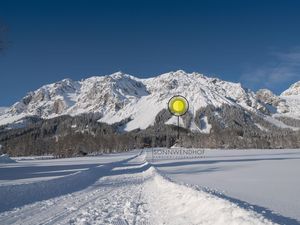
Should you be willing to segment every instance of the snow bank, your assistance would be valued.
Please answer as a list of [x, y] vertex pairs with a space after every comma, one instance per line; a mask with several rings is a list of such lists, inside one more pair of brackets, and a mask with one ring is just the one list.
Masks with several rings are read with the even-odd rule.
[[204, 189], [212, 194], [235, 203], [248, 211], [249, 208], [274, 222], [281, 224], [297, 225], [300, 224], [300, 210], [299, 179], [295, 179], [300, 176], [300, 150], [293, 149], [273, 150], [244, 149], [240, 150], [214, 150], [210, 149], [205, 151], [205, 158], [198, 159], [170, 160], [171, 159], [152, 161], [153, 165], [173, 180], [180, 183], [184, 183], [197, 186], [197, 189]]
[[145, 198], [146, 202], [151, 202], [148, 204], [151, 220], [155, 224], [170, 224], [174, 225], [191, 224], [221, 225], [228, 224], [251, 225], [275, 224], [253, 211], [244, 209], [229, 201], [218, 197], [204, 191], [198, 190], [188, 186], [175, 183], [159, 174], [153, 167], [149, 169], [153, 174], [153, 178], [149, 180], [145, 186], [144, 194], [143, 198]]
[[0, 154], [0, 163], [16, 163], [16, 161], [12, 159], [6, 154], [2, 154], [1, 156]]
[[28, 156], [14, 157], [14, 159], [16, 159], [18, 161], [27, 161], [31, 160], [29, 161], [34, 160], [43, 160], [54, 159], [56, 158], [52, 155], [45, 155], [41, 156]]

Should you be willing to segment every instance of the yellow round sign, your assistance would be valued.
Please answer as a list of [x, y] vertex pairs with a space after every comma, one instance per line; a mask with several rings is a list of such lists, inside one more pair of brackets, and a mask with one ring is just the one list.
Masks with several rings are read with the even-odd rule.
[[181, 116], [185, 114], [188, 110], [189, 106], [188, 102], [185, 97], [178, 95], [177, 96], [173, 96], [169, 101], [168, 103], [168, 107], [170, 112], [171, 113], [176, 116]]

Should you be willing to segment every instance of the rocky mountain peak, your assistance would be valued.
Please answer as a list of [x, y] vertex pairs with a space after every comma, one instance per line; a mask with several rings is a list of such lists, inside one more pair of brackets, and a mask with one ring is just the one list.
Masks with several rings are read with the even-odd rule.
[[285, 91], [280, 95], [282, 96], [288, 96], [299, 95], [300, 97], [300, 81], [297, 82], [293, 84]]

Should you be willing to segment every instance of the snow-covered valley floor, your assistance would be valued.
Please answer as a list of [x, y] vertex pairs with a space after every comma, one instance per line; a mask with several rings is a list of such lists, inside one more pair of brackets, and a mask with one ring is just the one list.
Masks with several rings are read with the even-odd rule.
[[[155, 225], [166, 224], [190, 225], [195, 224], [218, 224], [222, 225], [239, 224], [299, 224], [297, 214], [291, 209], [296, 207], [295, 212], [299, 209], [299, 187], [295, 187], [299, 176], [300, 158], [300, 151], [225, 151], [207, 151], [205, 159], [183, 160], [166, 160], [152, 161], [151, 156], [151, 150], [137, 151], [132, 152], [93, 157], [71, 158], [73, 159], [26, 160], [8, 164], [0, 164], [0, 225], [19, 224], [25, 225], [46, 224], [147, 224]], [[273, 214], [271, 210], [282, 208], [276, 207], [276, 196], [273, 200], [273, 205], [258, 205], [267, 201], [259, 201], [260, 197], [265, 198], [268, 194], [265, 189], [272, 188], [276, 190], [277, 180], [273, 178], [273, 183], [268, 183], [271, 179], [268, 173], [263, 171], [259, 172], [259, 168], [274, 172], [277, 176], [278, 180], [282, 179], [282, 188], [291, 198], [283, 202], [278, 198], [278, 204], [290, 202], [292, 207], [288, 208], [285, 214]], [[244, 192], [251, 188], [253, 198], [246, 198], [242, 191], [238, 192], [239, 187], [243, 189], [252, 183], [257, 185], [249, 187]], [[285, 166], [294, 171], [291, 175], [296, 177], [287, 178], [285, 173], [275, 168]], [[254, 162], [266, 162], [265, 167], [257, 163], [257, 177], [250, 173]], [[260, 185], [268, 186], [260, 192]], [[220, 194], [219, 190], [226, 190], [225, 194]], [[223, 186], [219, 183], [224, 183], [224, 179], [229, 179]], [[205, 186], [218, 190], [213, 192]], [[284, 165], [276, 162], [287, 162]], [[270, 189], [271, 197], [275, 196]], [[248, 199], [252, 205], [246, 204]], [[243, 186], [237, 184], [246, 182]], [[265, 175], [266, 182], [262, 182]], [[294, 180], [294, 183], [287, 183]]]

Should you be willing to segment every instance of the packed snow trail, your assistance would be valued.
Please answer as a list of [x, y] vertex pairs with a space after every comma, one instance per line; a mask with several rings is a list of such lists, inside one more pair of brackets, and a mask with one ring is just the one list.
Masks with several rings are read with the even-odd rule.
[[[155, 225], [164, 224], [178, 225], [207, 224], [244, 224], [251, 224], [255, 225], [266, 224], [274, 224], [257, 213], [240, 208], [236, 205], [226, 200], [217, 197], [203, 191], [198, 191], [184, 185], [180, 185], [173, 182], [158, 173], [156, 169], [149, 164], [146, 160], [146, 153], [143, 152], [131, 158], [100, 167], [107, 171], [97, 181], [86, 188], [82, 190], [58, 197], [51, 198], [47, 200], [40, 201], [17, 208], [11, 211], [7, 211], [0, 214], [0, 225], [13, 224], [31, 225], [40, 224], [77, 224], [109, 224], [120, 225], [124, 224], [128, 225], [151, 224]], [[84, 174], [89, 177], [89, 172]]]

